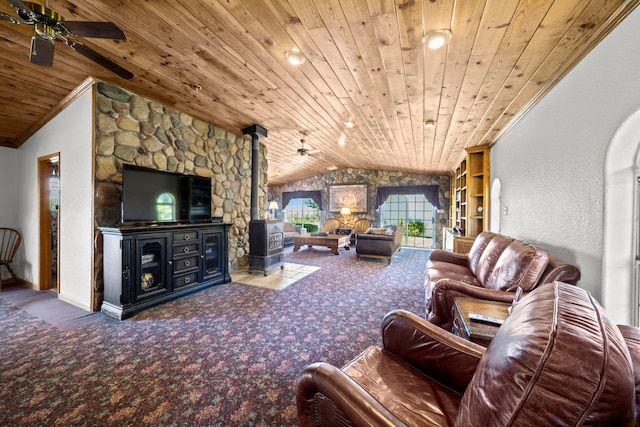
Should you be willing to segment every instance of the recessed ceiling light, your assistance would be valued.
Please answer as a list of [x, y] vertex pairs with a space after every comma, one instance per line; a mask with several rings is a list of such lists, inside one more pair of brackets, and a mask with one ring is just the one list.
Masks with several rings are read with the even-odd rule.
[[285, 55], [291, 65], [300, 65], [304, 63], [306, 59], [303, 54], [298, 51], [286, 51]]
[[345, 121], [344, 123], [345, 127], [349, 128], [353, 128], [354, 127], [354, 123], [351, 121]]
[[337, 166], [336, 166], [330, 165], [332, 166], [327, 166], [326, 169], [330, 171], [336, 170], [337, 168]]
[[450, 30], [446, 29], [437, 30], [429, 31], [422, 39], [422, 43], [427, 45], [431, 49], [438, 49], [442, 47], [448, 43], [452, 39], [452, 34]]
[[346, 137], [343, 133], [340, 138], [338, 142], [340, 146], [344, 146], [346, 141]]
[[434, 120], [428, 120], [424, 122], [424, 125], [427, 127], [434, 127], [436, 123]]

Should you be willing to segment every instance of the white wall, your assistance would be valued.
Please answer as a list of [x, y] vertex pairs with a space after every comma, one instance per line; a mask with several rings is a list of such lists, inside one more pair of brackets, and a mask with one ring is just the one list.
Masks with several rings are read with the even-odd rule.
[[[21, 232], [18, 219], [18, 195], [17, 172], [17, 150], [0, 146], [0, 227], [16, 228]], [[24, 255], [24, 246], [21, 245], [12, 264], [12, 267], [18, 276], [21, 277], [17, 272], [21, 271]], [[2, 279], [6, 279], [10, 277], [5, 268], [1, 268]]]
[[[492, 176], [502, 182], [501, 205], [508, 208], [508, 215], [501, 214], [501, 229], [503, 233], [542, 245], [559, 258], [580, 266], [583, 275], [579, 285], [589, 291], [602, 303], [613, 318], [620, 323], [630, 323], [629, 309], [632, 305], [629, 282], [603, 283], [605, 272], [603, 268], [605, 207], [605, 160], [609, 147], [622, 124], [640, 108], [640, 8], [634, 11], [505, 136], [492, 149]], [[637, 146], [629, 141], [628, 156], [634, 158]]]
[[59, 252], [60, 266], [59, 273], [60, 289], [59, 298], [85, 309], [89, 311], [91, 304], [93, 253], [93, 183], [92, 162], [93, 111], [92, 91], [88, 90], [54, 118], [18, 149], [17, 162], [18, 203], [19, 227], [23, 231], [24, 262], [18, 276], [37, 285], [39, 281], [39, 248], [38, 163], [38, 158], [55, 153], [60, 152], [60, 192]]

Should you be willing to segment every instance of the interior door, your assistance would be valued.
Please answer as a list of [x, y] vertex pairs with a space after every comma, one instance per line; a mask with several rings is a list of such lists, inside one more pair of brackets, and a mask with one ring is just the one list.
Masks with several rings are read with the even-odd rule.
[[39, 290], [46, 290], [50, 289], [59, 292], [59, 277], [58, 273], [59, 259], [59, 215], [60, 199], [59, 195], [60, 171], [59, 152], [47, 156], [39, 157], [38, 162], [39, 202], [39, 229], [40, 243]]

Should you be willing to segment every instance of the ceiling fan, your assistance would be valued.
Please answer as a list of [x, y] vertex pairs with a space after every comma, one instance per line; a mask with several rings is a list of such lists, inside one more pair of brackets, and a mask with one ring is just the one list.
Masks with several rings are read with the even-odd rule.
[[305, 146], [305, 140], [301, 138], [300, 143], [301, 141], [301, 147], [296, 150], [299, 156], [301, 156], [301, 157], [303, 161], [305, 157], [308, 157], [317, 152], [319, 150], [314, 150], [310, 148], [312, 147]]
[[125, 34], [113, 22], [65, 21], [63, 17], [53, 10], [40, 3], [26, 2], [19, 0], [6, 0], [16, 11], [19, 17], [16, 17], [0, 12], [0, 19], [16, 24], [23, 24], [35, 27], [31, 42], [30, 53], [30, 62], [43, 66], [52, 66], [56, 40], [62, 40], [75, 51], [125, 79], [132, 79], [134, 74], [90, 48], [77, 41], [77, 37], [103, 38], [121, 40], [126, 40]]

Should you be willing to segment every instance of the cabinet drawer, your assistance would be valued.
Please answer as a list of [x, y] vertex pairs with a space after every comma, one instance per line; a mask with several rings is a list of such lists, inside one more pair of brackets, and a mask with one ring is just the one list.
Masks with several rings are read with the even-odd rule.
[[174, 274], [178, 274], [178, 273], [192, 269], [198, 267], [198, 262], [199, 258], [196, 253], [194, 256], [185, 258], [178, 259], [174, 259], [173, 263], [174, 267]]
[[174, 232], [173, 235], [174, 243], [181, 243], [191, 241], [196, 242], [197, 240], [197, 231], [181, 231], [179, 232]]
[[199, 249], [199, 246], [197, 242], [181, 245], [174, 245], [173, 250], [173, 254], [174, 256], [178, 256], [192, 254], [197, 254]]
[[198, 277], [197, 272], [195, 272], [188, 274], [174, 277], [174, 289], [175, 289], [186, 286], [196, 284], [198, 283]]

